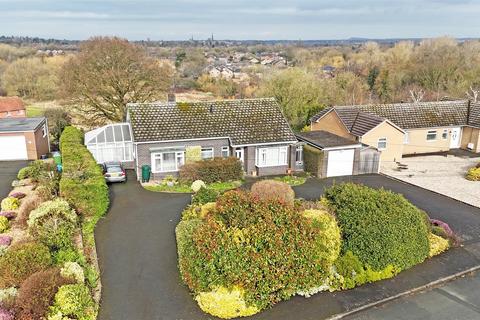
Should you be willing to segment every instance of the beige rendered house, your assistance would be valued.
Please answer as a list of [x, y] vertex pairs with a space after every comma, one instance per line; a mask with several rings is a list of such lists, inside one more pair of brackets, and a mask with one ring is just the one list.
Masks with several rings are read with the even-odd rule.
[[311, 118], [311, 130], [324, 130], [377, 148], [382, 151], [381, 162], [392, 161], [399, 161], [403, 155], [421, 154], [439, 152], [460, 148], [474, 152], [480, 152], [480, 104], [471, 102], [467, 100], [451, 101], [388, 104], [345, 106], [336, 106], [327, 108]]

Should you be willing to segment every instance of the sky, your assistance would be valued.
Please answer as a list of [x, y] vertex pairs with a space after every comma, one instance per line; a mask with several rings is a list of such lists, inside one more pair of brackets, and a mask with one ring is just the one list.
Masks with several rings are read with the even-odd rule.
[[251, 40], [296, 40], [347, 39], [351, 37], [376, 38], [422, 38], [442, 36], [465, 37], [480, 37], [480, 0], [334, 0], [235, 0], [197, 0], [167, 1], [137, 0], [0, 0], [0, 35], [27, 36], [80, 40], [99, 35], [113, 35], [135, 40], [149, 39], [154, 40], [168, 40], [205, 39], [213, 33], [216, 39]]

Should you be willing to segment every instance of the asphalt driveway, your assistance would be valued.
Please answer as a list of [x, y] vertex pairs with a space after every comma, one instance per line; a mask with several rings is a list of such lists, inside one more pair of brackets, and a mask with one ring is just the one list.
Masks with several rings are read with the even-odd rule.
[[0, 200], [7, 195], [12, 189], [11, 185], [12, 181], [16, 179], [18, 171], [22, 168], [28, 165], [28, 161], [0, 161]]
[[[212, 319], [200, 310], [179, 278], [174, 231], [182, 210], [189, 203], [190, 195], [156, 193], [145, 190], [131, 177], [126, 184], [116, 184], [111, 187], [112, 205], [107, 217], [100, 222], [96, 230], [97, 247], [99, 256], [103, 289], [99, 320], [110, 320], [133, 319], [138, 320], [165, 319]], [[346, 311], [399, 293], [410, 288], [436, 280], [440, 276], [457, 272], [480, 262], [480, 248], [477, 243], [480, 239], [480, 209], [473, 207], [434, 193], [377, 175], [368, 175], [324, 180], [309, 179], [306, 184], [295, 188], [297, 196], [307, 199], [318, 199], [326, 186], [343, 181], [353, 181], [375, 187], [383, 187], [403, 194], [412, 202], [429, 213], [433, 217], [447, 221], [458, 234], [470, 243], [472, 249], [462, 248], [455, 249], [402, 273], [394, 279], [379, 282], [343, 292], [318, 294], [308, 299], [296, 297], [261, 313], [250, 319], [323, 319], [334, 314]]]

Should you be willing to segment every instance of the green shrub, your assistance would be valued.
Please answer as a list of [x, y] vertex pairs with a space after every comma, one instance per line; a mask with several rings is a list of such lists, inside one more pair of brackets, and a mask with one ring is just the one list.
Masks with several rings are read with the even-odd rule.
[[480, 181], [480, 167], [472, 167], [474, 168], [470, 168], [467, 172], [466, 179], [472, 181]]
[[407, 201], [403, 196], [382, 189], [378, 190], [355, 184], [350, 183], [333, 186], [325, 191], [325, 197], [335, 212], [342, 231], [342, 253], [350, 251], [359, 258], [362, 263], [369, 266], [374, 270], [383, 270], [390, 265], [397, 270], [403, 270], [421, 262], [428, 256], [429, 250], [428, 236], [429, 232], [426, 214]]
[[84, 283], [85, 279], [84, 271], [82, 267], [76, 262], [66, 262], [62, 268], [61, 269], [60, 274], [66, 279], [68, 279], [78, 283]]
[[64, 317], [73, 317], [77, 319], [88, 320], [94, 320], [96, 317], [95, 305], [93, 301], [88, 287], [83, 284], [70, 284], [68, 285], [61, 286], [55, 296], [54, 303], [50, 311], [51, 315], [61, 314]]
[[60, 146], [62, 154], [63, 164], [63, 173], [60, 182], [60, 195], [68, 201], [80, 213], [89, 216], [101, 217], [107, 212], [109, 203], [109, 191], [105, 181], [101, 167], [96, 162], [92, 155], [82, 143], [83, 135], [81, 131], [73, 127], [66, 127], [60, 139]]
[[193, 195], [192, 200], [192, 204], [203, 204], [211, 202], [215, 202], [219, 194], [217, 191], [210, 189], [202, 187], [201, 187], [199, 191], [195, 194]]
[[31, 212], [28, 222], [29, 232], [40, 241], [48, 246], [54, 251], [62, 248], [73, 246], [72, 240], [76, 228], [77, 216], [74, 210], [70, 208], [69, 204], [64, 200], [59, 198], [52, 201], [48, 201], [43, 203], [36, 209]]
[[44, 175], [45, 171], [49, 169], [48, 165], [45, 161], [41, 160], [35, 160], [26, 167], [20, 169], [17, 175], [18, 180], [19, 179], [25, 179], [29, 178], [36, 182]]
[[43, 319], [47, 314], [49, 310], [49, 307], [53, 302], [54, 297], [57, 292], [59, 287], [69, 282], [62, 277], [58, 268], [54, 268], [46, 270], [40, 271], [33, 274], [24, 281], [21, 285], [15, 303], [16, 314], [19, 319]]
[[21, 180], [29, 178], [31, 175], [31, 167], [27, 166], [28, 167], [21, 168], [18, 173], [17, 176], [18, 179]]
[[0, 233], [4, 233], [4, 232], [8, 231], [9, 227], [9, 222], [8, 218], [4, 216], [0, 216]]
[[245, 309], [251, 307], [260, 310], [277, 302], [288, 298], [300, 291], [309, 289], [324, 281], [339, 253], [340, 247], [340, 233], [334, 217], [325, 212], [301, 213], [277, 200], [261, 200], [244, 191], [229, 191], [218, 198], [215, 210], [205, 215], [198, 214], [197, 218], [192, 214], [188, 214], [188, 219], [182, 219], [176, 229], [177, 244], [180, 270], [183, 280], [196, 295], [213, 292], [220, 287], [230, 291], [236, 287], [244, 292]]
[[273, 180], [262, 180], [253, 184], [251, 190], [252, 194], [257, 197], [264, 200], [269, 200], [274, 199], [282, 201], [289, 205], [293, 205], [294, 203], [295, 194], [293, 190], [287, 183], [279, 181]]
[[51, 258], [49, 250], [45, 245], [33, 242], [28, 242], [11, 246], [0, 259], [0, 286], [6, 287], [19, 285], [27, 278], [34, 273], [45, 269], [52, 264]]
[[66, 247], [58, 250], [53, 253], [53, 260], [56, 265], [62, 265], [66, 262], [77, 262], [81, 263], [85, 260], [83, 256], [78, 250], [73, 247]]
[[208, 184], [215, 182], [224, 182], [236, 180], [241, 180], [243, 176], [243, 170], [241, 161], [234, 157], [227, 158], [216, 158], [209, 160], [205, 160], [188, 163], [182, 166], [179, 173], [181, 180], [192, 182], [196, 180], [201, 180]]
[[20, 205], [20, 200], [14, 197], [6, 197], [8, 198], [4, 198], [1, 202], [1, 211], [13, 211], [18, 209]]

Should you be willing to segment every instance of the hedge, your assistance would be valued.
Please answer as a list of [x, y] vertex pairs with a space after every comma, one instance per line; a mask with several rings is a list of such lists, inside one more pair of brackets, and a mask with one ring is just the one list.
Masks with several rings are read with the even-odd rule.
[[192, 182], [196, 180], [201, 180], [206, 183], [223, 182], [243, 179], [243, 170], [241, 161], [234, 157], [230, 157], [228, 158], [216, 158], [209, 160], [198, 161], [187, 163], [180, 168], [179, 174], [181, 179], [185, 181]]
[[325, 191], [325, 196], [330, 205], [335, 212], [342, 231], [342, 254], [351, 251], [364, 264], [379, 272], [392, 265], [396, 271], [407, 269], [425, 260], [429, 254], [429, 228], [428, 215], [406, 200], [402, 195], [381, 189], [379, 190], [356, 184], [348, 183], [333, 186]]
[[62, 177], [60, 181], [60, 195], [68, 201], [79, 213], [90, 216], [102, 217], [107, 211], [109, 204], [109, 192], [100, 166], [96, 162], [92, 155], [83, 144], [83, 134], [79, 129], [70, 126], [65, 128], [60, 138], [60, 148], [62, 153], [63, 171]]

